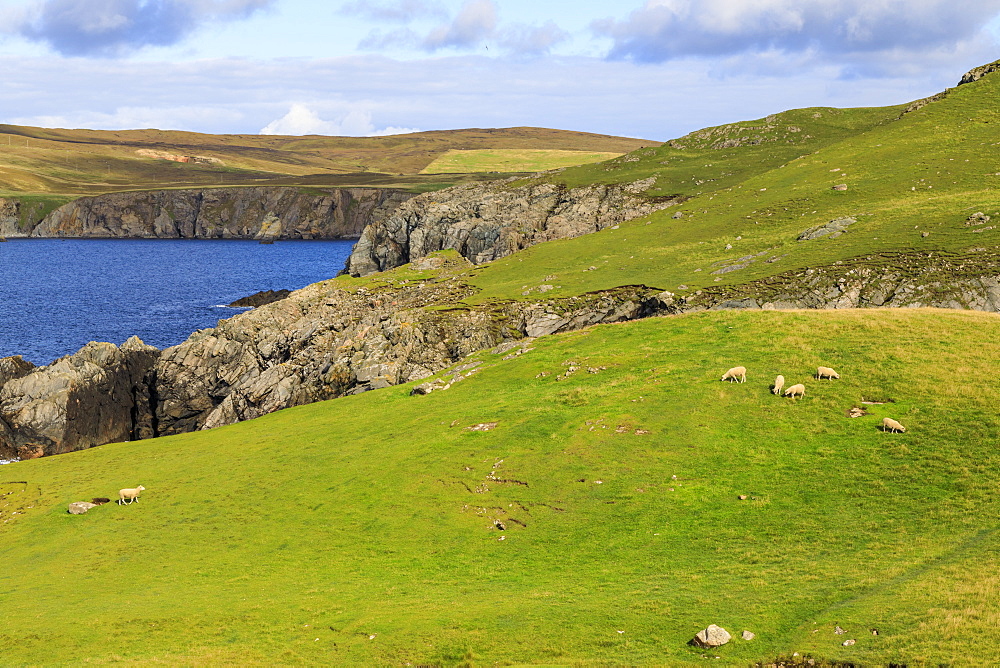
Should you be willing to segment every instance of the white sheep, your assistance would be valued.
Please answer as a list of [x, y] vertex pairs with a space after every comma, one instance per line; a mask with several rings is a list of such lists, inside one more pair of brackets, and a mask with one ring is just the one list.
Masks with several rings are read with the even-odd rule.
[[740, 382], [746, 382], [746, 368], [742, 366], [738, 366], [730, 369], [726, 372], [720, 380], [724, 381], [728, 380], [732, 381], [737, 379], [741, 379]]
[[804, 384], [795, 384], [786, 389], [784, 393], [784, 397], [796, 397], [794, 396], [804, 397], [805, 389]]
[[898, 432], [905, 432], [906, 428], [897, 421], [891, 418], [885, 417], [882, 422], [882, 426], [884, 431]]
[[831, 368], [820, 366], [817, 369], [816, 377], [819, 379], [827, 378], [831, 380], [835, 378], [839, 379], [840, 377], [838, 373]]
[[784, 384], [784, 379], [783, 375], [778, 375], [775, 379], [772, 392], [776, 395], [779, 395]]
[[136, 488], [131, 488], [121, 489], [119, 492], [119, 499], [118, 504], [120, 505], [124, 503], [125, 499], [129, 499], [128, 504], [130, 504], [134, 501], [137, 501], [140, 493], [146, 489], [141, 485]]

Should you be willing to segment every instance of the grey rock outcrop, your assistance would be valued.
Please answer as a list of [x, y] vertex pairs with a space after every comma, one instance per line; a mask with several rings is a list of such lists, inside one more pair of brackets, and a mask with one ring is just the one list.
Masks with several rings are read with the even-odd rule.
[[1000, 71], [1000, 61], [996, 61], [991, 63], [980, 66], [971, 70], [964, 75], [958, 84], [959, 86], [975, 82], [979, 80], [983, 77], [994, 72]]
[[834, 219], [822, 225], [811, 227], [804, 231], [798, 236], [798, 241], [811, 240], [827, 236], [832, 239], [841, 236], [847, 229], [851, 225], [857, 222], [856, 218], [847, 216]]
[[705, 288], [679, 300], [672, 306], [678, 313], [709, 309], [830, 309], [892, 307], [901, 308], [934, 307], [1000, 312], [1000, 256], [995, 249], [978, 248], [964, 254], [937, 252], [887, 253], [860, 257], [842, 263], [796, 270], [735, 286]]
[[601, 230], [673, 205], [674, 201], [645, 198], [628, 186], [591, 186], [568, 190], [556, 184], [543, 183], [514, 188], [507, 182], [460, 185], [416, 197], [399, 206], [391, 215], [373, 221], [363, 232], [348, 261], [345, 271], [354, 276], [362, 276], [400, 266], [439, 250], [453, 249], [474, 264], [491, 261], [543, 241], [576, 237]]
[[57, 208], [39, 222], [21, 228], [16, 213], [4, 216], [4, 208], [0, 209], [0, 233], [10, 237], [188, 238], [209, 239], [314, 239], [357, 238], [370, 220], [384, 217], [413, 195], [399, 190], [368, 188], [325, 189], [317, 192], [288, 187], [249, 187], [188, 190], [171, 190], [113, 193], [92, 197], [84, 197]]
[[120, 347], [107, 343], [88, 343], [75, 354], [61, 358], [48, 366], [35, 368], [24, 374], [7, 380], [0, 385], [0, 456], [24, 459], [88, 448], [110, 442], [148, 437], [154, 434], [148, 377], [159, 351], [133, 336]]
[[24, 377], [33, 371], [37, 368], [33, 363], [22, 359], [21, 355], [17, 355], [9, 357], [0, 358], [0, 388], [9, 381]]

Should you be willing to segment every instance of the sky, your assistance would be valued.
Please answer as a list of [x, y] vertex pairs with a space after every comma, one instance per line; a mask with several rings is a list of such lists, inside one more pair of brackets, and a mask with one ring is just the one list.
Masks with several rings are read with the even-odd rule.
[[95, 0], [0, 0], [0, 123], [49, 127], [108, 129], [154, 128], [230, 134], [315, 134], [365, 136], [457, 128], [537, 126], [666, 141], [703, 127], [757, 118], [786, 109], [815, 106], [882, 106], [918, 99], [955, 85], [965, 70], [1000, 58], [1000, 0]]

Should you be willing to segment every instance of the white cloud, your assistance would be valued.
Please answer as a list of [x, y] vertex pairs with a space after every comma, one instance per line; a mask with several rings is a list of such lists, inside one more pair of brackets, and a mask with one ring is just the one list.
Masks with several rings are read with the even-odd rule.
[[497, 4], [492, 0], [467, 0], [451, 23], [440, 26], [429, 33], [424, 40], [423, 45], [426, 50], [433, 51], [446, 47], [463, 48], [475, 47], [494, 34], [497, 26]]
[[1000, 0], [648, 0], [624, 21], [607, 19], [593, 23], [594, 31], [613, 40], [610, 57], [631, 59], [640, 62], [661, 62], [684, 57], [722, 57], [735, 54], [773, 51], [786, 52], [812, 52], [823, 55], [875, 54], [896, 49], [910, 52], [918, 56], [929, 50], [954, 49], [981, 31], [986, 23], [1000, 12]]
[[10, 16], [17, 18], [17, 24], [8, 24], [6, 31], [15, 32], [30, 40], [43, 43], [63, 55], [115, 57], [146, 46], [162, 46], [176, 44], [207, 22], [240, 20], [273, 4], [274, 0], [41, 0], [34, 5]]
[[374, 125], [371, 112], [359, 110], [351, 110], [336, 121], [323, 120], [316, 111], [303, 104], [295, 103], [284, 116], [271, 122], [258, 132], [263, 135], [293, 135], [362, 136], [383, 136], [416, 132], [421, 131], [413, 128], [387, 127], [377, 131]]

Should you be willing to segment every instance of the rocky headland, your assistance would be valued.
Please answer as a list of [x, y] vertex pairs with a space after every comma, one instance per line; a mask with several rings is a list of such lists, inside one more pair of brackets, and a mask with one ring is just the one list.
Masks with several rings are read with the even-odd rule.
[[508, 254], [540, 240], [590, 233], [671, 204], [665, 201], [644, 201], [633, 188], [589, 188], [566, 190], [543, 185], [511, 190], [508, 184], [492, 184], [475, 187], [465, 186], [412, 198], [368, 227], [349, 264], [353, 273], [366, 274], [408, 263], [405, 267], [365, 280], [333, 279], [312, 285], [197, 332], [180, 345], [158, 351], [133, 338], [121, 346], [94, 343], [43, 368], [15, 358], [0, 359], [0, 456], [30, 457], [65, 452], [109, 442], [205, 429], [257, 417], [280, 409], [431, 377], [477, 350], [514, 345], [528, 338], [604, 323], [711, 309], [906, 307], [929, 306], [1000, 311], [1000, 251], [978, 248], [961, 255], [938, 252], [884, 253], [786, 273], [745, 284], [671, 293], [644, 286], [629, 286], [566, 298], [536, 297], [472, 305], [465, 303], [476, 289], [463, 280], [469, 265]]
[[357, 238], [372, 219], [381, 219], [414, 195], [401, 190], [370, 188], [303, 189], [287, 187], [248, 187], [113, 193], [77, 199], [56, 209], [38, 221], [21, 210], [21, 203], [14, 199], [0, 199], [0, 236], [11, 238], [40, 238], [63, 237], [115, 238], [256, 239], [264, 240]]

